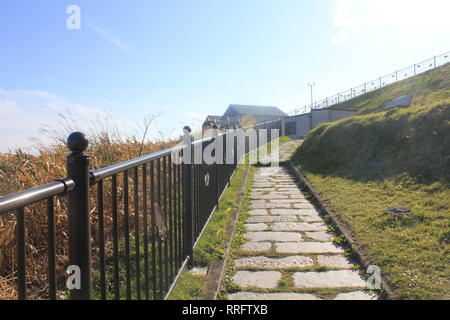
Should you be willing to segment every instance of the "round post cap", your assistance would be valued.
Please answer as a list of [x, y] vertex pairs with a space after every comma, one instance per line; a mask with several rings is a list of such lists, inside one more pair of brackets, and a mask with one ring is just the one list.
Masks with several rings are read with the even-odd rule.
[[75, 152], [84, 152], [87, 148], [89, 144], [89, 142], [86, 138], [84, 133], [80, 132], [72, 132], [67, 139], [67, 145], [70, 151]]

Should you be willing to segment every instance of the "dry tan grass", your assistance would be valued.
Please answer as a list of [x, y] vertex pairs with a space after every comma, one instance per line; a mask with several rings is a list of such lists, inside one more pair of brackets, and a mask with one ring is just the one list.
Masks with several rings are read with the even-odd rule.
[[[67, 116], [61, 115], [63, 130], [52, 130], [53, 143], [46, 145], [38, 144], [38, 154], [25, 153], [19, 150], [13, 153], [4, 154], [0, 153], [0, 196], [45, 184], [66, 176], [66, 158], [68, 151], [65, 145], [65, 141], [68, 132], [75, 131], [75, 127], [69, 123], [74, 122]], [[97, 128], [88, 134], [90, 145], [87, 151], [91, 158], [91, 167], [94, 169], [121, 162], [175, 145], [178, 141], [161, 141], [157, 142], [147, 141], [146, 134], [153, 118], [146, 118], [142, 126], [142, 136], [133, 135], [128, 137], [123, 135], [116, 129], [106, 125], [104, 120], [94, 124], [93, 128]], [[47, 293], [47, 226], [46, 201], [27, 207], [25, 211], [26, 216], [27, 284], [31, 298], [45, 298]], [[0, 216], [0, 299], [16, 299], [15, 276], [17, 268], [15, 261], [15, 217], [13, 213]], [[67, 207], [65, 197], [55, 199], [56, 248], [57, 256], [57, 272], [58, 282], [63, 282], [65, 275], [63, 269], [68, 259], [67, 230]], [[105, 187], [105, 212], [111, 208], [109, 186], [107, 181]], [[94, 212], [96, 203], [95, 194], [95, 188], [92, 188], [91, 207]], [[110, 225], [111, 216], [105, 213], [105, 224]], [[92, 225], [96, 225], [97, 216], [92, 214]], [[123, 209], [119, 207], [119, 217], [123, 217]], [[96, 239], [96, 230], [93, 229], [92, 238]], [[118, 185], [121, 186], [123, 181], [119, 176]], [[109, 232], [107, 228], [106, 233], [108, 239]], [[119, 195], [123, 191], [119, 188]]]

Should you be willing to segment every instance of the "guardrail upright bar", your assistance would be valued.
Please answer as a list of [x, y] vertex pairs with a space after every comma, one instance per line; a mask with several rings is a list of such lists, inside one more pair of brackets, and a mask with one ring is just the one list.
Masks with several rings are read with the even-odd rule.
[[235, 170], [237, 170], [239, 158], [238, 160], [238, 149], [237, 142], [238, 144], [237, 133], [236, 129], [235, 127], [233, 134], [233, 141], [234, 139], [233, 148], [234, 162], [234, 166]]
[[215, 146], [214, 153], [214, 157], [215, 177], [215, 201], [217, 208], [219, 207], [220, 187], [219, 179], [220, 179], [219, 169], [218, 156], [218, 150], [219, 146], [218, 142], [218, 130], [216, 127], [214, 130], [214, 142]]
[[183, 163], [183, 185], [184, 219], [184, 231], [185, 241], [186, 255], [188, 258], [188, 266], [193, 268], [193, 225], [192, 202], [192, 144], [190, 134], [191, 130], [187, 125], [184, 129], [184, 136]]
[[89, 208], [89, 167], [90, 163], [89, 156], [84, 152], [88, 146], [88, 142], [83, 133], [75, 132], [68, 137], [67, 143], [68, 147], [71, 152], [67, 158], [67, 167], [68, 177], [72, 179], [75, 183], [74, 191], [69, 194], [69, 261], [70, 265], [79, 267], [80, 273], [80, 287], [70, 290], [70, 300], [90, 300], [92, 287], [91, 278], [91, 252], [90, 231]]

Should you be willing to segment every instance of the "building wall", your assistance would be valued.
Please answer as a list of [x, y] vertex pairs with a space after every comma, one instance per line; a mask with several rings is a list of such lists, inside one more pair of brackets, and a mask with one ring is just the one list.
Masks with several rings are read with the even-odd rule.
[[[327, 122], [332, 122], [340, 120], [349, 117], [357, 115], [358, 113], [357, 111], [337, 110], [324, 109], [322, 110], [314, 110], [310, 113], [292, 117], [289, 117], [285, 119], [286, 124], [295, 122], [295, 132], [290, 131], [291, 136], [297, 138], [302, 138], [306, 137], [309, 132], [321, 124]], [[292, 125], [289, 126], [292, 127]]]
[[222, 121], [223, 124], [227, 126], [233, 127], [235, 125], [239, 125], [240, 120], [245, 117], [249, 119], [253, 118], [255, 123], [257, 124], [265, 122], [268, 122], [281, 119], [282, 117], [267, 115], [251, 115], [245, 116], [239, 115], [237, 116], [224, 118]]

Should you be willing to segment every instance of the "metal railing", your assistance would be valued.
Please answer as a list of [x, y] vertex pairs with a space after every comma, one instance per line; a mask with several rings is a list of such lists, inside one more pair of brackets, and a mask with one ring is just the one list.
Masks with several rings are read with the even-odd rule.
[[305, 106], [305, 107], [294, 110], [288, 113], [288, 115], [293, 116], [305, 113], [311, 110], [326, 108], [349, 100], [369, 92], [376, 90], [419, 74], [444, 65], [450, 62], [450, 50], [449, 52], [436, 56], [408, 67], [380, 77], [349, 89], [332, 96]]
[[[0, 216], [7, 213], [14, 213], [16, 217], [16, 259], [17, 271], [14, 275], [17, 285], [17, 298], [23, 300], [29, 298], [28, 293], [33, 291], [33, 285], [27, 281], [26, 267], [30, 255], [26, 247], [27, 236], [26, 227], [27, 213], [31, 205], [44, 202], [47, 219], [47, 294], [38, 298], [58, 299], [58, 292], [69, 292], [71, 299], [79, 300], [96, 299], [165, 299], [185, 265], [192, 265], [194, 248], [208, 222], [239, 163], [236, 129], [212, 137], [206, 138], [96, 170], [90, 170], [89, 156], [85, 152], [89, 143], [82, 133], [77, 132], [70, 135], [67, 142], [70, 153], [67, 158], [68, 177], [42, 186], [0, 197]], [[78, 268], [79, 279], [75, 278], [69, 290], [57, 286], [57, 254], [55, 244], [55, 218], [64, 212], [55, 212], [55, 198], [67, 200], [69, 260], [64, 267], [75, 266], [66, 283], [75, 277]], [[233, 163], [228, 162], [224, 151], [222, 160], [207, 165], [206, 161], [177, 164], [172, 157], [177, 153], [183, 155], [189, 149], [193, 160], [196, 152], [203, 152], [212, 143], [221, 143], [225, 151], [228, 138], [234, 140]], [[283, 120], [256, 125], [256, 129], [283, 129]], [[245, 155], [256, 149], [245, 141]], [[269, 131], [268, 143], [276, 138]]]

